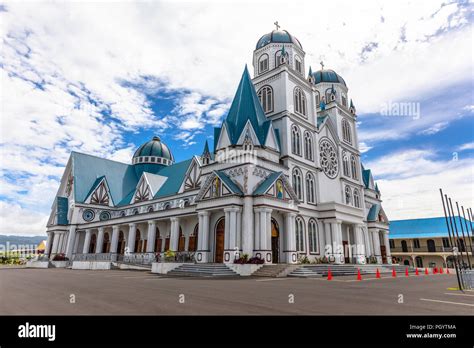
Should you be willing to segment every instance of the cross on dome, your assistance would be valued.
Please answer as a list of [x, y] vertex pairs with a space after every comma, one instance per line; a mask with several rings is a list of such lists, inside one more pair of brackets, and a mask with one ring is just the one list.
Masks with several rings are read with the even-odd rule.
[[275, 27], [276, 25], [276, 30], [279, 30], [280, 26], [278, 23], [278, 21], [277, 21], [275, 22], [274, 23]]

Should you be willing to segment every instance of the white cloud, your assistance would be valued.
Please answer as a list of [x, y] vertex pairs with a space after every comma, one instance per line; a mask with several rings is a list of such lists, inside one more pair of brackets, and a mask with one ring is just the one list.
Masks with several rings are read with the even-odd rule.
[[48, 219], [47, 215], [23, 208], [17, 204], [12, 204], [0, 201], [0, 234], [13, 235], [40, 235], [44, 234], [46, 224]]
[[424, 135], [432, 135], [437, 133], [447, 128], [449, 124], [449, 122], [438, 122], [432, 126], [419, 132], [419, 134]]
[[362, 142], [360, 142], [359, 145], [359, 149], [361, 153], [363, 153], [368, 152], [371, 148], [372, 150], [372, 147], [367, 145], [366, 143]]
[[469, 150], [474, 150], [474, 142], [468, 142], [470, 143], [466, 143], [458, 147], [459, 152], [460, 151]]
[[453, 199], [466, 207], [474, 206], [474, 195], [472, 181], [474, 174], [474, 160], [470, 158], [459, 160], [436, 160], [436, 152], [428, 150], [411, 150], [393, 153], [367, 163], [367, 167], [372, 169], [376, 176], [377, 182], [382, 194], [383, 206], [390, 220], [426, 217], [442, 216], [443, 212], [440, 198], [439, 187]]
[[[245, 63], [251, 66], [254, 45], [260, 36], [271, 30], [275, 18], [301, 41], [306, 52], [306, 69], [323, 59], [329, 68], [335, 68], [348, 82], [350, 93], [360, 113], [376, 110], [383, 101], [419, 96], [441, 86], [447, 87], [470, 76], [471, 62], [467, 6], [460, 4], [445, 4], [441, 0], [428, 2], [360, 2], [355, 7], [352, 1], [315, 3], [311, 1], [300, 2], [298, 7], [285, 1], [239, 2], [192, 2], [50, 3], [31, 3], [8, 2], [5, 6], [7, 12], [0, 12], [2, 23], [0, 34], [3, 41], [1, 56], [1, 94], [2, 106], [0, 144], [0, 165], [7, 198], [14, 200], [33, 215], [40, 211], [45, 217], [48, 209], [25, 205], [34, 203], [42, 195], [43, 201], [51, 202], [60, 176], [71, 150], [84, 152], [128, 162], [133, 146], [124, 139], [125, 132], [138, 132], [140, 128], [169, 132], [186, 147], [195, 143], [194, 137], [206, 125], [219, 125], [234, 93]], [[172, 96], [178, 105], [173, 114], [160, 118], [153, 113], [148, 95], [161, 88], [176, 92]], [[46, 188], [36, 191], [29, 188], [44, 182], [48, 183]], [[4, 220], [12, 216], [2, 210], [0, 217]], [[370, 148], [369, 138], [359, 137], [367, 143], [362, 149]], [[22, 177], [21, 184], [11, 179], [11, 175]], [[337, 18], [319, 14], [337, 12]], [[445, 70], [449, 61], [449, 74], [439, 73]], [[17, 193], [23, 187], [27, 192]]]

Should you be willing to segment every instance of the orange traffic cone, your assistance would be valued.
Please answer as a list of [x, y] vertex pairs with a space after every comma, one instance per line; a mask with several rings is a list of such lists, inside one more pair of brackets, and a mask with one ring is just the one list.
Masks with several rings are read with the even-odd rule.
[[376, 278], [380, 279], [381, 277], [378, 267], [376, 270]]
[[332, 274], [330, 269], [328, 269], [327, 281], [328, 280], [332, 280]]
[[409, 275], [408, 268], [406, 268], [405, 272], [405, 276], [408, 277]]
[[442, 266], [440, 269], [440, 274], [443, 274], [444, 272]]
[[415, 271], [415, 275], [418, 276], [419, 274], [418, 268], [416, 268]]
[[357, 280], [360, 281], [362, 280], [361, 273], [360, 274], [360, 269], [358, 269]]
[[435, 266], [432, 271], [433, 274], [436, 274], [437, 273], [437, 269]]
[[392, 277], [396, 277], [396, 272], [394, 268], [392, 270]]
[[429, 272], [427, 268], [425, 268], [425, 275], [429, 275]]

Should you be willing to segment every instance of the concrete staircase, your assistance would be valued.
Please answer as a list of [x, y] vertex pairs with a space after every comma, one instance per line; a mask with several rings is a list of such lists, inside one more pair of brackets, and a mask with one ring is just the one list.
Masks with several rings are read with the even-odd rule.
[[239, 276], [238, 274], [229, 268], [225, 264], [219, 263], [215, 264], [184, 264], [174, 269], [166, 274], [167, 276], [178, 277], [235, 277]]
[[[287, 276], [291, 277], [327, 277], [330, 268], [332, 276], [338, 276], [357, 275], [359, 268], [362, 275], [367, 274], [376, 274], [377, 268], [381, 274], [391, 274], [394, 268], [397, 274], [397, 275], [404, 274], [407, 266], [397, 265], [390, 265], [386, 264], [382, 265], [362, 265], [346, 264], [342, 265], [330, 264], [320, 264], [316, 265], [302, 265]], [[408, 267], [409, 273], [414, 273], [415, 269], [411, 267]]]
[[300, 267], [296, 265], [280, 264], [271, 264], [269, 265], [263, 265], [262, 267], [252, 274], [252, 276], [259, 277], [285, 277], [290, 273]]

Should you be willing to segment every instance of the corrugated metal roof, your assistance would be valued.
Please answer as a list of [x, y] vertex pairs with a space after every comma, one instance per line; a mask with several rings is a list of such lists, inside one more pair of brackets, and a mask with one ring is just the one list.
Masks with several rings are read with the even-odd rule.
[[[447, 230], [445, 217], [436, 217], [432, 218], [426, 218], [402, 220], [395, 220], [390, 222], [390, 238], [417, 238], [440, 237], [448, 237], [448, 230]], [[459, 219], [456, 215], [455, 220], [460, 236], [461, 234], [461, 229]], [[464, 230], [466, 235], [466, 229], [465, 220], [469, 228], [470, 228], [469, 220], [461, 219]]]

